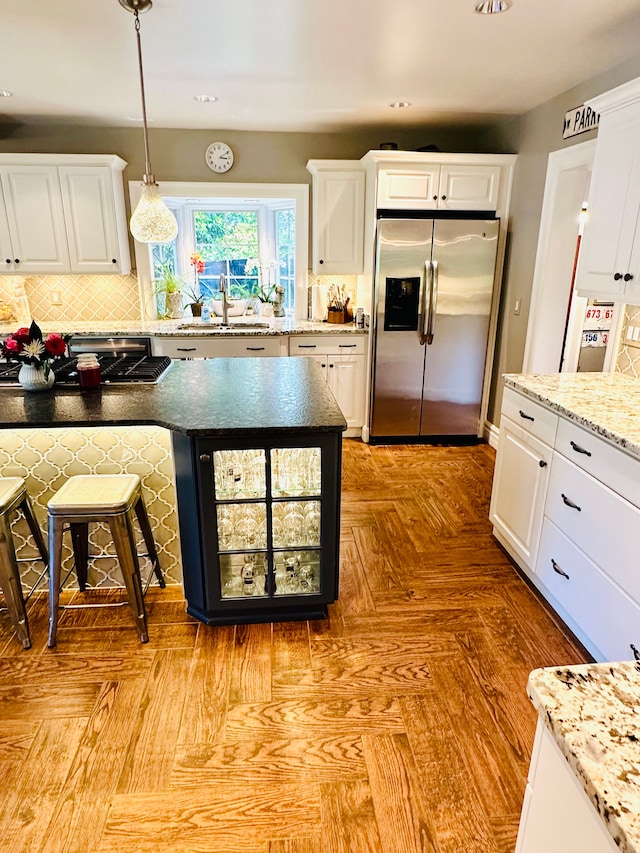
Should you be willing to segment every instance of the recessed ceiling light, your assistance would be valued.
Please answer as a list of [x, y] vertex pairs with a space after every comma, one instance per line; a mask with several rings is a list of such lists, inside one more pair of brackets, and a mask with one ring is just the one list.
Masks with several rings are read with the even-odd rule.
[[390, 107], [394, 109], [403, 109], [408, 108], [411, 106], [411, 102], [405, 101], [395, 101], [390, 104]]
[[8, 98], [13, 96], [13, 93], [9, 91], [4, 89], [0, 89], [0, 97]]
[[211, 103], [217, 101], [217, 97], [212, 95], [202, 94], [192, 96], [194, 100], [201, 103]]
[[481, 14], [487, 15], [501, 13], [506, 11], [510, 8], [512, 4], [511, 0], [484, 0], [475, 5], [475, 12]]

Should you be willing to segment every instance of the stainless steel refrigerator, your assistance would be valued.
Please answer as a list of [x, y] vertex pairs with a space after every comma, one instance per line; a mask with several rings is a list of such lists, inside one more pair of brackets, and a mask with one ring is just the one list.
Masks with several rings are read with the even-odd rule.
[[370, 440], [395, 437], [477, 436], [481, 434], [480, 416], [490, 321], [499, 229], [499, 219], [448, 219], [404, 218], [379, 219], [377, 227], [373, 330], [373, 362]]

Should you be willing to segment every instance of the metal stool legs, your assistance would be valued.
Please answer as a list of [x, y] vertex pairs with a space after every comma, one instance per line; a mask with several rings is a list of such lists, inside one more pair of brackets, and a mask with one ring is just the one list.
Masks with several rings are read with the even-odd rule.
[[86, 588], [88, 559], [88, 530], [90, 521], [101, 521], [108, 523], [138, 635], [142, 643], [148, 642], [148, 637], [144, 599], [133, 521], [135, 512], [155, 575], [161, 588], [165, 585], [151, 528], [141, 494], [139, 478], [133, 475], [88, 475], [70, 478], [49, 503], [49, 544], [51, 553], [49, 647], [56, 646], [59, 605], [63, 527], [66, 522], [70, 526], [76, 571], [81, 591]]
[[10, 617], [19, 640], [25, 649], [31, 648], [31, 643], [21, 581], [10, 522], [10, 515], [18, 510], [22, 511], [41, 558], [47, 566], [49, 561], [47, 550], [39, 527], [34, 517], [26, 491], [26, 486], [22, 478], [5, 478], [0, 482], [3, 487], [3, 499], [0, 508], [0, 583]]

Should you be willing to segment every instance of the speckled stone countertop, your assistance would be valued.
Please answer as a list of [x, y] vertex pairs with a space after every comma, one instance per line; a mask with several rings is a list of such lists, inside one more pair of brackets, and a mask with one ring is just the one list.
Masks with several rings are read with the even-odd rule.
[[21, 387], [0, 388], [0, 428], [30, 427], [117, 426], [153, 424], [188, 435], [234, 436], [299, 432], [343, 432], [347, 424], [317, 364], [305, 358], [217, 358], [207, 360], [175, 361], [157, 385], [135, 384], [123, 386], [104, 386], [90, 391], [81, 391], [79, 387], [58, 386], [44, 392], [24, 392]]
[[615, 842], [623, 853], [640, 853], [640, 663], [630, 662], [588, 664], [535, 670], [529, 676], [527, 691], [533, 703], [605, 824]]
[[615, 443], [634, 455], [640, 457], [640, 380], [618, 373], [566, 373], [561, 374], [537, 375], [507, 374], [503, 376], [505, 384], [551, 408], [567, 418]]
[[[39, 324], [44, 332], [62, 332], [86, 336], [141, 336], [178, 337], [269, 335], [336, 334], [357, 335], [368, 334], [368, 330], [356, 327], [354, 323], [340, 324], [290, 318], [275, 318], [267, 319], [256, 316], [229, 317], [230, 323], [229, 328], [221, 328], [221, 319], [216, 317], [207, 323], [188, 317], [177, 320], [88, 322], [43, 322]], [[14, 323], [10, 325], [0, 325], [0, 339], [17, 329], [22, 324]]]

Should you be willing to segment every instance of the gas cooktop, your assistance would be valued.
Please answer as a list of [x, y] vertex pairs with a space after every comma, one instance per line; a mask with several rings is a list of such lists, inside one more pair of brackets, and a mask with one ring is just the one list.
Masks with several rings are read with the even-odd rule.
[[[113, 385], [138, 383], [149, 384], [156, 384], [170, 367], [172, 362], [168, 356], [134, 355], [98, 355], [103, 383]], [[53, 363], [53, 370], [55, 374], [57, 385], [78, 385], [78, 378], [76, 358], [64, 358]], [[17, 363], [0, 362], [0, 386], [10, 386], [18, 384], [18, 375], [21, 364]]]

